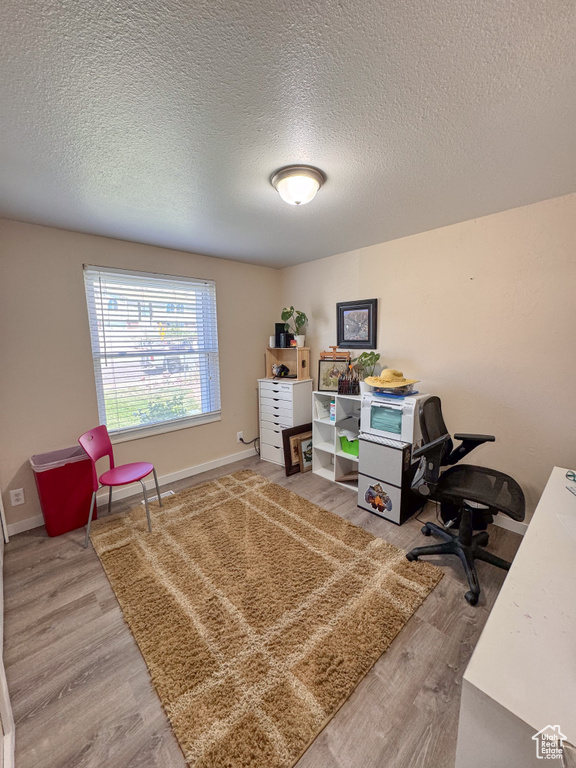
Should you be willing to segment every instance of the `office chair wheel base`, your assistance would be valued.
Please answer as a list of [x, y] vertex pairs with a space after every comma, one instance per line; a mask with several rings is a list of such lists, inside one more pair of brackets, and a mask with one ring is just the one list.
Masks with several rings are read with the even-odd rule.
[[418, 556], [413, 554], [411, 553], [413, 552], [410, 552], [406, 554], [406, 557], [408, 561], [416, 561], [418, 560]]
[[430, 536], [432, 532], [431, 531], [425, 524], [421, 529], [421, 533], [425, 536]]
[[470, 605], [475, 606], [478, 602], [479, 596], [473, 592], [469, 591], [465, 594], [465, 598]]

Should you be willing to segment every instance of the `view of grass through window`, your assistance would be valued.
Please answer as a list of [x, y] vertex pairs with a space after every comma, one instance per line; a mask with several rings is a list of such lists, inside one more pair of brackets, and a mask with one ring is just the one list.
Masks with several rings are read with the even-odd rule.
[[144, 385], [127, 387], [123, 393], [125, 397], [120, 402], [116, 395], [116, 391], [109, 391], [104, 393], [106, 408], [108, 429], [112, 431], [177, 419], [196, 413], [201, 413], [200, 404], [188, 386], [184, 385], [177, 389], [169, 388], [169, 392], [155, 391]]

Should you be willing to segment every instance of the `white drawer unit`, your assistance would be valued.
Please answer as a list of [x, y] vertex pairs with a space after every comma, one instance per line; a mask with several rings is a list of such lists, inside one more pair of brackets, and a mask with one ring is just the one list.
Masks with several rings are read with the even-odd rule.
[[401, 524], [415, 513], [423, 504], [425, 499], [411, 492], [411, 483], [418, 468], [419, 462], [411, 462], [411, 445], [398, 441], [386, 440], [361, 433], [359, 443], [358, 506], [374, 514], [397, 524]]
[[279, 415], [262, 414], [260, 421], [260, 432], [264, 429], [270, 430], [285, 429], [292, 426], [291, 419], [287, 419], [286, 417]]
[[282, 430], [288, 427], [281, 425], [270, 424], [267, 422], [261, 422], [260, 437], [261, 442], [270, 445], [279, 446], [282, 441]]
[[268, 399], [292, 400], [293, 390], [293, 385], [279, 382], [271, 382], [268, 380], [263, 380], [260, 387], [262, 396]]
[[260, 446], [260, 458], [264, 460], [283, 465], [284, 461], [282, 430], [298, 426], [311, 422], [312, 408], [312, 401], [311, 396], [313, 383], [311, 379], [303, 380], [289, 380], [259, 379], [259, 388]]
[[293, 414], [291, 408], [272, 407], [261, 403], [260, 408], [261, 421], [267, 420], [268, 421], [272, 420], [282, 424], [287, 427], [296, 426], [296, 425], [293, 421]]
[[260, 445], [260, 456], [261, 460], [269, 461], [275, 463], [283, 465], [284, 463], [284, 456], [282, 446], [277, 446], [271, 445], [261, 442]]

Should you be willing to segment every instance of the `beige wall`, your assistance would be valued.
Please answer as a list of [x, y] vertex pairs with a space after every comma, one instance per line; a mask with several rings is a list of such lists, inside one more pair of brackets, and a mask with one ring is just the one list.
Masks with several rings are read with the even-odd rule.
[[[161, 476], [245, 450], [235, 441], [238, 429], [253, 438], [257, 430], [256, 378], [263, 373], [263, 351], [283, 304], [293, 304], [311, 317], [307, 334], [315, 368], [319, 351], [336, 342], [335, 305], [338, 301], [377, 297], [379, 301], [378, 347], [384, 363], [422, 380], [421, 389], [441, 395], [449, 430], [496, 433], [497, 444], [482, 446], [470, 459], [513, 474], [526, 491], [529, 510], [534, 508], [553, 464], [576, 467], [576, 301], [576, 194], [278, 271], [235, 262], [13, 222], [0, 221], [0, 404], [0, 481], [9, 523], [39, 515], [39, 506], [28, 459], [31, 454], [74, 445], [79, 434], [98, 422], [98, 416], [81, 264], [85, 263], [216, 279], [222, 390], [222, 421], [116, 445], [119, 462], [146, 459], [155, 463]], [[8, 490], [23, 486], [27, 504], [10, 508]]]
[[292, 304], [309, 314], [307, 342], [312, 348], [312, 360], [317, 361], [319, 351], [336, 343], [335, 302], [376, 297], [379, 301], [378, 346], [385, 366], [398, 368], [411, 377], [422, 379], [420, 389], [441, 396], [449, 430], [496, 434], [498, 442], [477, 449], [468, 461], [496, 468], [515, 476], [526, 493], [529, 511], [533, 510], [553, 465], [576, 467], [576, 194], [517, 209], [286, 269], [282, 276], [282, 304]]
[[[243, 430], [246, 439], [257, 435], [257, 407], [256, 378], [264, 374], [264, 349], [279, 312], [279, 272], [271, 269], [87, 235], [0, 220], [0, 447], [0, 484], [9, 523], [41, 514], [28, 457], [34, 454], [74, 445], [80, 433], [99, 423], [83, 279], [83, 263], [214, 279], [216, 283], [221, 375], [222, 421], [119, 444], [114, 449], [119, 462], [147, 459], [155, 464], [160, 476], [246, 450], [236, 442], [236, 431]], [[24, 487], [26, 504], [11, 508], [8, 490]]]

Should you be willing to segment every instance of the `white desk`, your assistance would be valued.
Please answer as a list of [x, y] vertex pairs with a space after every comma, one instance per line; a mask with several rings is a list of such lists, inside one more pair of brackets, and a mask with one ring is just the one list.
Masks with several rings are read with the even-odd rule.
[[[456, 764], [457, 768], [541, 768], [543, 761], [537, 758], [533, 735], [545, 726], [558, 724], [570, 743], [576, 744], [576, 537], [568, 531], [559, 514], [576, 519], [576, 497], [567, 490], [566, 469], [556, 467], [553, 471], [465, 673], [463, 681]], [[546, 764], [561, 768], [561, 760], [548, 760]]]

